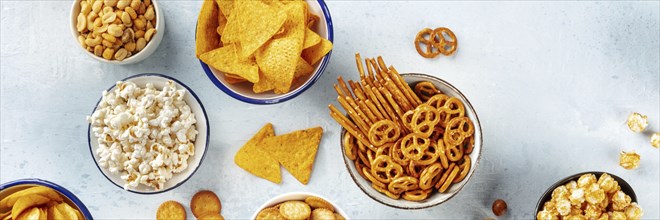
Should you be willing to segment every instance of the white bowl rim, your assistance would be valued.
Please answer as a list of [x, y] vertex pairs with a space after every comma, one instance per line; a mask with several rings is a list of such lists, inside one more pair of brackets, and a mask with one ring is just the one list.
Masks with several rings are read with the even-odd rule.
[[[306, 197], [313, 196], [318, 197], [328, 202], [334, 207], [335, 211], [336, 212], [341, 215], [346, 219], [350, 219], [343, 210], [332, 201], [323, 196], [314, 193], [308, 192], [298, 191], [294, 191], [296, 192], [290, 192], [281, 194], [274, 197], [268, 200], [261, 205], [251, 217], [250, 219], [252, 220], [256, 219], [257, 216], [259, 212], [268, 207], [276, 205], [277, 204], [271, 204], [278, 200], [282, 199], [286, 197], [297, 196], [308, 196]], [[295, 199], [291, 199], [282, 201], [281, 202], [289, 201], [293, 201]]]
[[[130, 79], [141, 77], [150, 76], [155, 76], [174, 81], [176, 83], [187, 89], [187, 92], [191, 94], [199, 104], [202, 110], [205, 119], [206, 129], [206, 143], [204, 143], [204, 151], [201, 156], [199, 163], [190, 174], [182, 181], [166, 189], [161, 190], [157, 191], [139, 191], [131, 189], [126, 189], [126, 191], [139, 194], [157, 194], [166, 192], [176, 188], [180, 186], [186, 182], [194, 175], [201, 165], [205, 158], [208, 148], [210, 141], [210, 128], [207, 113], [201, 101], [191, 88], [186, 85], [180, 81], [172, 77], [158, 73], [142, 73], [124, 78], [120, 81], [126, 81]], [[87, 133], [89, 150], [93, 161], [95, 165], [108, 181], [112, 183], [116, 186], [124, 190], [124, 187], [118, 184], [113, 181], [104, 173], [102, 169], [98, 164], [96, 160], [96, 156], [92, 149], [91, 130], [91, 124], [89, 124]], [[93, 114], [98, 106], [103, 97], [100, 97], [91, 113]], [[113, 84], [112, 86], [104, 91], [109, 91], [113, 89], [117, 84]]]
[[65, 188], [59, 185], [49, 181], [36, 178], [30, 178], [26, 179], [20, 179], [1, 184], [0, 187], [0, 191], [14, 187], [17, 187], [25, 185], [36, 185], [45, 186], [50, 188], [56, 191], [70, 200], [77, 206], [77, 208], [86, 219], [92, 220], [93, 218], [90, 212], [81, 200], [78, 198], [71, 192]]
[[[346, 130], [341, 126], [340, 138], [340, 142], [343, 160], [347, 170], [355, 184], [365, 194], [372, 199], [384, 205], [395, 208], [409, 210], [413, 210], [429, 208], [435, 206], [436, 206], [448, 201], [458, 194], [467, 184], [473, 175], [479, 165], [483, 143], [483, 135], [479, 118], [475, 110], [470, 102], [461, 91], [448, 82], [432, 75], [420, 73], [400, 73], [402, 77], [408, 76], [426, 78], [430, 78], [447, 85], [449, 89], [457, 93], [460, 97], [464, 99], [466, 107], [474, 112], [474, 123], [477, 124], [480, 129], [474, 131], [479, 133], [480, 139], [478, 143], [475, 142], [475, 145], [479, 144], [479, 147], [476, 161], [473, 162], [474, 166], [473, 171], [468, 174], [465, 179], [460, 182], [465, 182], [465, 184], [459, 185], [457, 190], [444, 200], [426, 205], [415, 206], [413, 207], [400, 206], [388, 203], [377, 198], [368, 193], [358, 182], [357, 178], [363, 178], [362, 176], [356, 175], [352, 172], [349, 163], [353, 162], [346, 157], [345, 150], [343, 146], [343, 142], [341, 140], [346, 132]], [[419, 203], [423, 205], [423, 202]]]
[[[80, 35], [76, 28], [76, 19], [77, 15], [75, 12], [76, 6], [83, 0], [74, 0], [70, 11], [72, 22], [70, 26], [75, 44], [77, 47], [81, 48], [84, 52], [98, 61], [118, 65], [131, 64], [139, 62], [149, 56], [142, 58], [137, 58], [139, 53], [146, 51], [152, 46], [158, 47], [161, 41], [152, 43], [153, 42], [148, 42], [143, 50], [136, 53], [125, 59], [121, 61], [115, 60], [107, 60], [92, 53], [88, 51], [84, 48], [80, 47], [80, 43], [78, 41], [78, 37]], [[164, 28], [165, 23], [161, 23], [164, 17], [160, 15], [162, 11], [158, 5], [158, 0], [151, 0], [152, 4], [156, 13], [156, 30], [157, 30], [156, 35], [164, 35], [164, 31], [158, 29], [157, 27], [161, 26]], [[156, 39], [156, 36], [152, 37]], [[155, 48], [153, 52], [151, 53], [155, 52]], [[153, 44], [156, 43], [156, 45]]]
[[[322, 59], [318, 69], [305, 83], [296, 89], [278, 97], [261, 99], [255, 98], [250, 98], [233, 91], [217, 79], [211, 70], [209, 66], [200, 60], [201, 65], [206, 74], [215, 86], [230, 96], [240, 101], [252, 104], [266, 105], [271, 104], [275, 104], [287, 101], [298, 96], [311, 87], [321, 76], [325, 71], [330, 59], [333, 50], [330, 50]], [[324, 0], [317, 0], [323, 13], [326, 23], [328, 35], [328, 40], [334, 43], [334, 34], [333, 25], [330, 12]]]

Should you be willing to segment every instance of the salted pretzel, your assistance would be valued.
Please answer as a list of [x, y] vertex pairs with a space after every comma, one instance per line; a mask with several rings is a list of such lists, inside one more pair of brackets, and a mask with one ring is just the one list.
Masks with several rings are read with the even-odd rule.
[[430, 137], [433, 131], [435, 126], [440, 122], [440, 116], [438, 111], [433, 107], [427, 104], [421, 104], [415, 109], [414, 113], [410, 122], [410, 126], [413, 132], [417, 134], [421, 135], [426, 138]]
[[[426, 29], [421, 30], [416, 36], [414, 41], [415, 47], [418, 53], [422, 56], [426, 58], [433, 58], [437, 56], [441, 53], [439, 49], [432, 46], [438, 43], [434, 43], [435, 37], [434, 30], [433, 30], [429, 28], [424, 28]], [[423, 50], [422, 46], [426, 47]]]
[[425, 168], [424, 169], [420, 175], [419, 182], [420, 189], [424, 190], [433, 188], [434, 184], [435, 184], [440, 180], [443, 169], [441, 164], [438, 162], [436, 162]]
[[445, 155], [446, 155], [448, 160], [454, 162], [458, 161], [463, 158], [464, 153], [461, 146], [453, 145], [447, 145], [446, 141], [445, 143]]
[[343, 139], [344, 151], [346, 156], [351, 160], [355, 160], [357, 157], [357, 153], [358, 149], [355, 138], [349, 133], [345, 133]]
[[415, 178], [419, 178], [425, 166], [416, 164], [415, 162], [411, 160], [408, 165], [405, 166], [405, 169], [408, 175]]
[[447, 99], [447, 100], [443, 106], [444, 107], [437, 108], [437, 109], [440, 114], [441, 119], [440, 124], [441, 126], [446, 127], [446, 125], [449, 121], [450, 120], [457, 117], [463, 117], [465, 114], [465, 109], [463, 104], [459, 99], [452, 97], [451, 97]]
[[441, 92], [436, 88], [434, 84], [428, 81], [424, 81], [417, 83], [414, 88], [414, 91], [423, 102], [425, 102], [435, 95]]
[[[454, 33], [446, 27], [435, 28], [432, 32], [434, 38], [433, 42], [433, 47], [437, 48], [444, 56], [449, 56], [456, 52], [458, 46], [458, 42], [456, 37]], [[439, 40], [434, 39], [439, 37]]]
[[416, 189], [418, 190], [407, 191], [402, 194], [402, 197], [407, 200], [412, 201], [421, 201], [429, 197], [427, 196], [433, 191], [430, 189], [426, 190]]
[[403, 137], [400, 144], [403, 155], [408, 158], [414, 161], [419, 160], [424, 155], [424, 151], [429, 147], [431, 141], [418, 134], [412, 133]]
[[[452, 168], [450, 172], [446, 172], [444, 173], [449, 173], [447, 177], [443, 183], [441, 184], [439, 189], [437, 190], [442, 193], [446, 191], [458, 174], [460, 170], [461, 169], [457, 166], [454, 166], [453, 169]], [[436, 185], [437, 187], [437, 184]]]
[[437, 109], [444, 106], [446, 102], [450, 97], [444, 94], [436, 94], [428, 99], [425, 103], [430, 105], [436, 108]]
[[436, 142], [437, 144], [437, 149], [438, 159], [444, 169], [448, 169], [449, 165], [449, 160], [447, 157], [446, 152], [446, 148], [444, 144], [444, 140], [442, 139], [441, 139]]
[[405, 112], [401, 118], [402, 122], [406, 128], [412, 130], [411, 123], [413, 119], [412, 119], [415, 112], [415, 110], [410, 110], [406, 112]]
[[399, 128], [396, 123], [390, 120], [385, 119], [378, 121], [372, 125], [370, 129], [368, 134], [370, 142], [377, 147], [382, 145], [386, 143], [395, 142], [399, 137], [401, 132]]
[[471, 167], [471, 161], [469, 156], [468, 155], [464, 155], [463, 162], [459, 165], [457, 166], [460, 168], [460, 172], [456, 178], [451, 182], [453, 183], [457, 183], [463, 180], [467, 175], [468, 174]]
[[466, 138], [471, 137], [474, 133], [474, 127], [471, 121], [468, 117], [457, 117], [450, 120], [447, 124], [445, 130], [444, 138], [445, 144], [450, 145], [460, 145], [461, 149], [463, 147], [462, 144]]
[[387, 186], [386, 184], [382, 182], [375, 178], [375, 177], [371, 172], [372, 170], [365, 167], [364, 167], [362, 171], [367, 180], [368, 180], [373, 184], [371, 185], [376, 185], [383, 188], [386, 188]]
[[404, 172], [402, 166], [392, 161], [391, 157], [386, 155], [382, 155], [375, 158], [372, 164], [371, 173], [375, 179], [383, 183], [389, 183], [394, 179], [403, 176]]
[[386, 195], [391, 198], [396, 200], [400, 198], [400, 194], [395, 194], [391, 192], [386, 188], [388, 187], [383, 187], [379, 185], [373, 184], [372, 183], [372, 187], [377, 191]]
[[419, 188], [419, 179], [408, 176], [403, 176], [393, 179], [388, 185], [388, 190], [393, 193], [396, 194], [400, 194], [407, 191], [414, 190]]
[[427, 166], [432, 164], [437, 161], [438, 157], [438, 148], [436, 143], [433, 142], [432, 141], [422, 157], [418, 160], [413, 162], [417, 165], [420, 165]]
[[401, 149], [401, 145], [400, 143], [401, 139], [400, 139], [390, 147], [390, 154], [389, 154], [393, 161], [401, 165], [401, 166], [405, 166], [409, 164], [410, 159], [404, 156]]

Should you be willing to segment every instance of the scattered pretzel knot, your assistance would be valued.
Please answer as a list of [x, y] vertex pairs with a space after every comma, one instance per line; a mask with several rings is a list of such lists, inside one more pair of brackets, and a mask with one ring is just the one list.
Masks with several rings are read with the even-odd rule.
[[425, 28], [420, 31], [416, 36], [414, 41], [415, 47], [418, 53], [422, 56], [426, 58], [433, 58], [441, 54], [448, 56], [453, 55], [456, 51], [458, 44], [457, 38], [453, 32], [447, 28], [443, 27], [440, 27], [435, 29]]

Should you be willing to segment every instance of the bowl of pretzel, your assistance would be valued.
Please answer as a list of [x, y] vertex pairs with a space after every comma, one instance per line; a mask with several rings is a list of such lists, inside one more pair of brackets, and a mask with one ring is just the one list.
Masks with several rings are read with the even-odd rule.
[[357, 53], [356, 58], [360, 77], [359, 81], [345, 80], [340, 76], [334, 88], [338, 95], [337, 100], [344, 113], [332, 104], [329, 105], [330, 115], [342, 126], [341, 141], [344, 162], [354, 182], [369, 197], [387, 206], [403, 209], [419, 209], [428, 208], [442, 203], [452, 198], [466, 185], [478, 165], [482, 146], [482, 136], [481, 127], [477, 114], [468, 100], [458, 89], [447, 82], [431, 75], [418, 73], [407, 73], [399, 74], [394, 67], [386, 65], [381, 57], [374, 59], [366, 59], [366, 69]]

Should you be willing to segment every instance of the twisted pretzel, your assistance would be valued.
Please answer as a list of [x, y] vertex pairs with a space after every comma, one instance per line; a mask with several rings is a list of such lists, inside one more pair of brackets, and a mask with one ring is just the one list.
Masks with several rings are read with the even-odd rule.
[[433, 142], [431, 142], [431, 143], [427, 149], [424, 153], [424, 155], [418, 160], [413, 162], [417, 165], [420, 165], [427, 166], [437, 161], [438, 157], [438, 153], [437, 144]]
[[436, 162], [425, 168], [420, 175], [419, 184], [420, 189], [424, 190], [433, 188], [433, 187], [441, 177], [442, 169], [443, 171], [442, 166], [440, 163]]
[[[447, 28], [443, 27], [441, 27], [434, 30], [433, 29], [434, 38], [440, 38], [440, 40], [433, 40], [433, 47], [436, 47], [443, 55], [448, 56], [452, 55], [456, 51], [458, 44], [457, 38], [453, 32]], [[445, 38], [449, 36], [449, 39]]]
[[444, 94], [436, 94], [428, 99], [425, 103], [434, 107], [437, 109], [438, 109], [444, 106], [446, 102], [450, 97]]
[[465, 139], [473, 135], [474, 131], [473, 125], [471, 121], [468, 117], [458, 117], [450, 120], [446, 127], [444, 138], [445, 143], [449, 145], [460, 145], [461, 149], [463, 147], [462, 144]]
[[369, 139], [371, 143], [377, 147], [390, 142], [394, 142], [398, 139], [400, 135], [400, 131], [396, 123], [390, 120], [384, 119], [386, 120], [381, 120], [377, 122], [372, 125], [369, 131]]
[[403, 137], [400, 144], [402, 152], [405, 157], [415, 161], [420, 159], [424, 155], [424, 151], [427, 149], [430, 144], [429, 140], [415, 133], [411, 133]]
[[419, 183], [418, 179], [408, 176], [404, 176], [402, 177], [396, 178], [389, 183], [388, 188], [389, 191], [395, 194], [400, 194], [406, 191], [414, 190], [419, 188]]
[[439, 111], [442, 118], [443, 119], [439, 122], [441, 126], [446, 127], [446, 125], [449, 121], [450, 120], [457, 117], [462, 117], [465, 115], [465, 111], [464, 107], [462, 103], [459, 99], [452, 97], [450, 97], [445, 103], [442, 107], [438, 108], [438, 112]]
[[442, 139], [437, 141], [437, 151], [438, 157], [442, 166], [444, 169], [448, 169], [449, 165], [449, 161], [446, 155], [446, 148], [444, 144], [444, 142]]
[[402, 166], [408, 165], [410, 160], [410, 159], [404, 156], [401, 149], [401, 143], [400, 145], [401, 140], [398, 140], [395, 144], [390, 147], [390, 155], [393, 161], [397, 163]]
[[472, 136], [468, 139], [464, 140], [464, 142], [462, 144], [464, 153], [466, 154], [470, 154], [473, 150], [474, 146], [474, 136]]
[[362, 171], [367, 180], [368, 180], [373, 184], [371, 185], [376, 185], [382, 187], [382, 188], [386, 188], [387, 186], [385, 183], [381, 182], [372, 175], [371, 173], [373, 170], [373, 169], [371, 170], [365, 167], [364, 167]]
[[413, 119], [412, 119], [415, 112], [414, 110], [410, 110], [403, 114], [403, 117], [402, 115], [401, 120], [405, 127], [411, 130], [412, 130], [411, 123]]
[[[449, 186], [453, 181], [457, 175], [460, 169], [458, 166], [454, 166], [452, 170], [451, 168], [451, 172], [445, 172], [449, 174], [438, 190], [441, 193], [446, 191]], [[436, 185], [437, 187], [437, 184]]]
[[455, 145], [447, 145], [446, 141], [445, 143], [445, 154], [449, 160], [454, 162], [459, 161], [462, 157], [464, 153], [462, 149], [462, 147]]
[[410, 126], [413, 132], [423, 136], [427, 138], [430, 137], [434, 129], [435, 125], [440, 122], [440, 116], [437, 110], [433, 107], [429, 105], [425, 104], [421, 104], [416, 108], [412, 117], [412, 121], [410, 122]]
[[[426, 58], [433, 58], [440, 54], [441, 53], [439, 49], [440, 48], [435, 48], [433, 47], [435, 38], [435, 35], [433, 30], [428, 28], [425, 28], [417, 34], [414, 41], [415, 47], [418, 53], [422, 56]], [[422, 50], [421, 46], [424, 45], [426, 50]]]
[[427, 198], [430, 193], [433, 190], [423, 190], [419, 189], [417, 190], [407, 191], [404, 193], [402, 195], [403, 198], [410, 201], [421, 201]]
[[349, 133], [347, 132], [344, 134], [343, 141], [345, 155], [351, 160], [355, 160], [357, 158], [357, 154], [358, 148], [356, 145], [356, 139]]
[[417, 94], [421, 100], [425, 102], [431, 98], [433, 96], [441, 92], [436, 88], [434, 84], [428, 81], [423, 81], [416, 84], [414, 90], [415, 94]]
[[406, 170], [408, 175], [415, 178], [419, 178], [425, 166], [416, 164], [414, 161], [410, 161], [408, 165], [406, 166]]
[[461, 181], [466, 177], [469, 172], [469, 171], [471, 168], [471, 161], [469, 156], [467, 155], [465, 155], [463, 159], [463, 163], [457, 166], [461, 169], [459, 170], [461, 170], [457, 177], [451, 182], [453, 183], [457, 183]]
[[372, 187], [377, 191], [384, 194], [393, 199], [398, 200], [400, 198], [400, 194], [395, 194], [391, 192], [386, 188], [388, 187], [383, 187], [379, 185], [372, 184]]
[[403, 176], [404, 172], [402, 166], [392, 161], [391, 157], [386, 155], [382, 155], [375, 158], [372, 164], [371, 173], [375, 179], [383, 183], [389, 183], [394, 179]]

